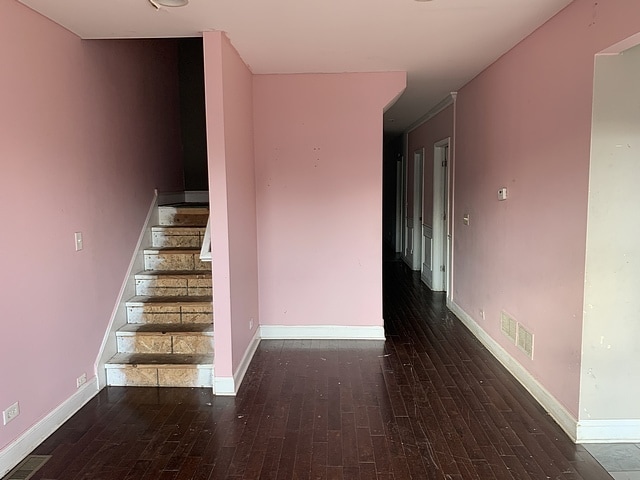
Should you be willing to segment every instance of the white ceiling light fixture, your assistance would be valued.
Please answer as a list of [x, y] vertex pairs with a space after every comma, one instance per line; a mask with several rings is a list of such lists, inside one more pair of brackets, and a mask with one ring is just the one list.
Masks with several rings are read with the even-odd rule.
[[161, 6], [168, 7], [181, 7], [186, 6], [189, 2], [189, 0], [150, 0], [152, 4], [157, 7]]

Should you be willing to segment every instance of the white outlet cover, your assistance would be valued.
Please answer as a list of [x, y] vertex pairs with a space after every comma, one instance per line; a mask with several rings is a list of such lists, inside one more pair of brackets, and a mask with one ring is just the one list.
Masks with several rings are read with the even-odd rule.
[[83, 241], [82, 232], [76, 232], [74, 233], [75, 245], [75, 251], [79, 251], [83, 249]]
[[14, 419], [20, 414], [19, 403], [20, 402], [16, 402], [5, 410], [3, 412], [3, 424], [5, 425], [7, 424]]

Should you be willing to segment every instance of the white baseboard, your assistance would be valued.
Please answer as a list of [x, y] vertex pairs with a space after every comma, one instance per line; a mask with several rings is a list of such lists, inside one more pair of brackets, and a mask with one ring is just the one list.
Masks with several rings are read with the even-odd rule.
[[260, 325], [260, 334], [262, 339], [342, 339], [385, 340], [384, 326], [342, 326], [330, 325], [298, 326]]
[[53, 433], [65, 422], [99, 392], [97, 379], [94, 377], [81, 387], [70, 397], [64, 402], [20, 436], [0, 451], [0, 478], [4, 477], [7, 473], [17, 465], [41, 443], [49, 436]]
[[577, 439], [577, 430], [578, 422], [553, 395], [552, 395], [519, 363], [487, 333], [457, 304], [448, 300], [447, 306], [493, 355], [525, 388], [550, 415], [575, 443]]
[[617, 420], [582, 420], [578, 422], [577, 431], [577, 439], [576, 443], [640, 443], [640, 419], [621, 419]]
[[117, 298], [94, 366], [99, 388], [106, 386], [106, 377], [105, 364], [117, 351], [116, 336], [115, 332], [127, 323], [126, 301], [135, 295], [135, 274], [144, 269], [144, 259], [143, 250], [151, 244], [152, 235], [151, 226], [158, 224], [158, 207], [159, 195], [156, 189], [155, 191], [146, 218], [131, 258], [130, 263]]
[[240, 363], [233, 376], [233, 377], [214, 377], [214, 394], [222, 396], [235, 396], [243, 380], [250, 363], [260, 343], [260, 330], [258, 327]]

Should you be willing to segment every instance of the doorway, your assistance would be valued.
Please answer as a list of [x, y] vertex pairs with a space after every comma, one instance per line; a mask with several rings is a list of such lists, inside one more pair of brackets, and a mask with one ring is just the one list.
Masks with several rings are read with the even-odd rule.
[[415, 151], [413, 155], [412, 171], [409, 172], [412, 186], [411, 192], [411, 196], [407, 195], [405, 203], [405, 225], [406, 227], [404, 257], [406, 263], [410, 266], [412, 270], [421, 270], [422, 254], [421, 242], [423, 222], [423, 177], [424, 149], [422, 148]]
[[451, 236], [448, 228], [450, 213], [449, 191], [448, 184], [450, 176], [449, 170], [450, 166], [450, 137], [434, 143], [433, 184], [433, 214], [431, 262], [431, 287], [432, 291], [449, 292]]

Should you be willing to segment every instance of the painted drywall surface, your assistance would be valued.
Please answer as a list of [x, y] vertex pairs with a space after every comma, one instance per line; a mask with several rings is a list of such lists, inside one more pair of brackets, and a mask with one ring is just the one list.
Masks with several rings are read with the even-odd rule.
[[[0, 411], [19, 400], [21, 413], [14, 421], [0, 428], [0, 449], [10, 443], [76, 392], [76, 378], [85, 372], [90, 379], [101, 343], [156, 186], [160, 190], [182, 189], [176, 66], [176, 46], [174, 42], [121, 42], [83, 41], [15, 1], [0, 1], [0, 60], [4, 68], [0, 80], [0, 198], [4, 207], [2, 237], [3, 258], [0, 295], [2, 306], [0, 352]], [[74, 251], [74, 234], [77, 230], [84, 234], [84, 250]]]
[[[205, 66], [209, 156], [209, 171], [212, 229], [212, 240], [216, 365], [216, 376], [232, 376], [243, 357], [259, 323], [258, 310], [258, 284], [256, 204], [253, 139], [252, 74], [225, 35], [219, 32], [207, 32], [204, 36]], [[248, 327], [253, 318], [253, 328]]]
[[[574, 416], [578, 417], [588, 176], [594, 53], [640, 30], [640, 4], [634, 1], [600, 2], [577, 0], [540, 28], [459, 91], [456, 116], [455, 205], [454, 275], [456, 280], [452, 298], [517, 360]], [[535, 334], [534, 361], [530, 360], [500, 333], [500, 312], [503, 308]], [[497, 189], [508, 187], [509, 200], [497, 201]], [[470, 226], [464, 226], [461, 221], [464, 213], [470, 213]], [[480, 308], [485, 311], [485, 319], [481, 319]]]
[[636, 47], [618, 56], [597, 57], [595, 77], [590, 180], [585, 294], [580, 418], [586, 420], [640, 418], [640, 370], [631, 366], [640, 356], [640, 347], [637, 340], [640, 336], [640, 298], [636, 290], [640, 280], [640, 215], [637, 207], [640, 203], [640, 191], [637, 186], [637, 180], [640, 176], [639, 150], [640, 146], [640, 91], [640, 47]]
[[[224, 108], [228, 210], [229, 214], [229, 241], [233, 358], [234, 373], [240, 362], [259, 323], [258, 310], [258, 273], [255, 176], [253, 134], [252, 74], [225, 35], [223, 41]], [[249, 328], [251, 318], [253, 327]]]
[[408, 138], [408, 150], [411, 158], [416, 150], [424, 148], [424, 167], [423, 224], [433, 227], [433, 178], [434, 170], [433, 166], [434, 154], [434, 144], [447, 138], [451, 138], [453, 143], [453, 105], [450, 105], [433, 117], [409, 133]]
[[381, 200], [382, 196], [382, 110], [405, 86], [405, 73], [382, 73], [313, 75], [254, 75], [254, 116], [258, 233], [258, 247], [261, 325], [323, 325], [382, 326], [381, 276], [382, 262]]

